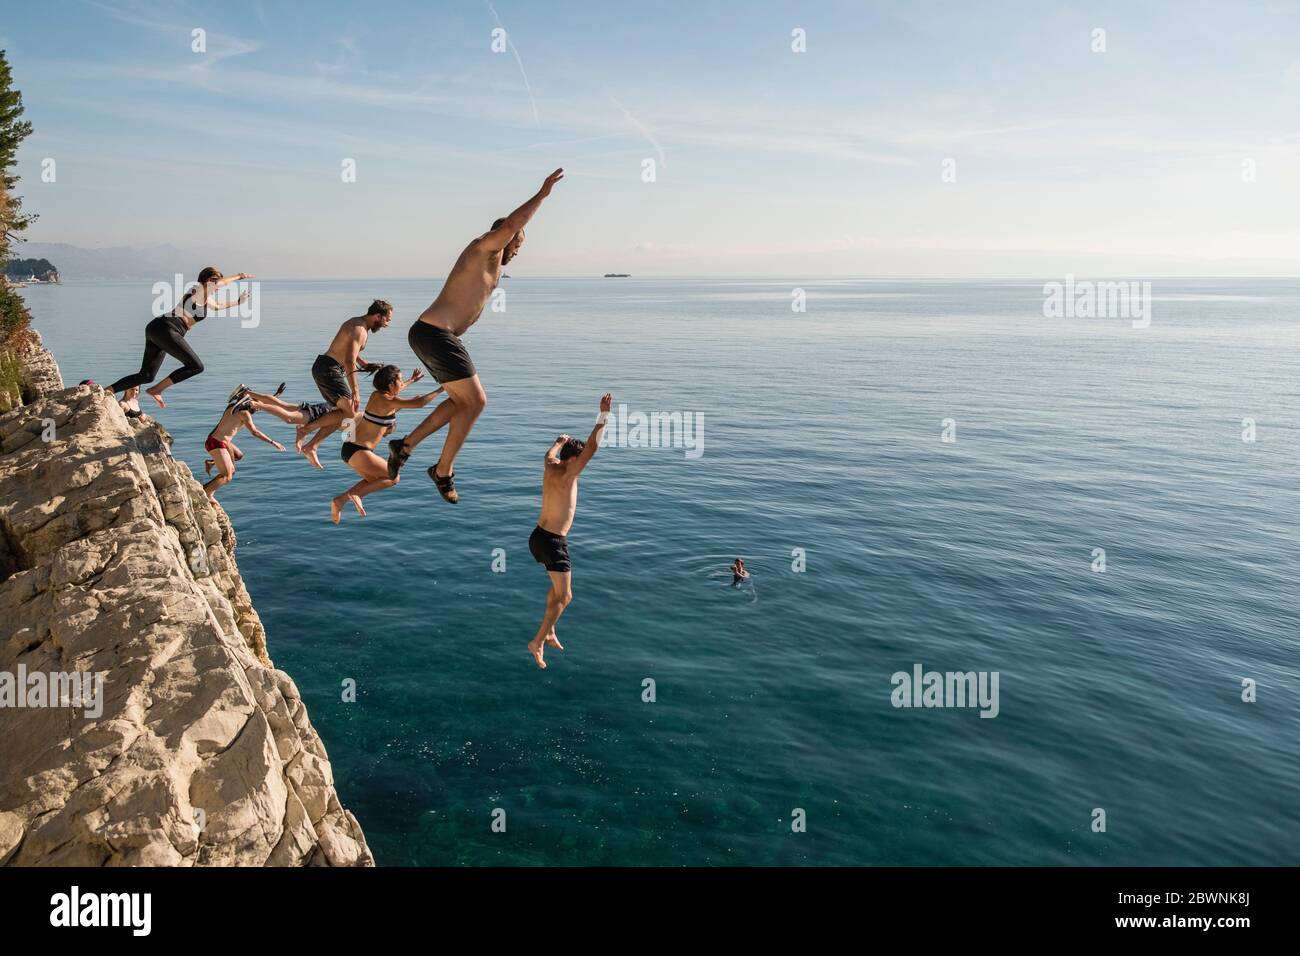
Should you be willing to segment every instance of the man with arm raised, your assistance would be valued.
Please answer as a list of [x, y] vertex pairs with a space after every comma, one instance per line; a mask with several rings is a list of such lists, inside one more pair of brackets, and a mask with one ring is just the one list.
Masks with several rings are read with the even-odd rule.
[[460, 500], [454, 484], [454, 460], [486, 403], [486, 395], [461, 336], [477, 321], [500, 278], [502, 267], [516, 256], [524, 240], [524, 228], [564, 174], [559, 168], [546, 178], [538, 192], [511, 214], [494, 222], [490, 230], [472, 241], [459, 256], [435, 301], [423, 312], [408, 334], [410, 346], [433, 377], [443, 386], [448, 397], [409, 435], [389, 441], [388, 474], [393, 480], [414, 449], [431, 434], [446, 425], [449, 431], [438, 462], [427, 470], [442, 498], [453, 504]]
[[547, 569], [551, 582], [542, 623], [535, 637], [527, 646], [538, 666], [545, 669], [544, 652], [546, 644], [563, 651], [555, 631], [555, 624], [572, 599], [571, 580], [571, 563], [568, 551], [567, 534], [572, 525], [576, 511], [578, 492], [578, 477], [594, 455], [612, 403], [612, 394], [602, 396], [597, 422], [586, 442], [561, 434], [545, 454], [542, 488], [542, 505], [538, 523], [529, 540], [530, 554]]

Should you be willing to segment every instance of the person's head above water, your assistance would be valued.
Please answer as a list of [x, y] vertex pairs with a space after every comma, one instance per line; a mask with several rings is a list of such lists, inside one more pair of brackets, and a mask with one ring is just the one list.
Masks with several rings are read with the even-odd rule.
[[376, 299], [370, 305], [364, 317], [369, 330], [373, 331], [387, 327], [392, 319], [393, 307], [387, 300]]
[[395, 397], [405, 383], [402, 377], [400, 367], [393, 365], [384, 365], [374, 373], [374, 388], [390, 397]]
[[[525, 236], [524, 230], [520, 229], [505, 247], [502, 253], [502, 265], [506, 264], [516, 256], [523, 243]], [[499, 218], [492, 224], [492, 231], [499, 228], [506, 222], [505, 218]]]
[[562, 446], [558, 454], [559, 460], [564, 462], [580, 454], [585, 449], [585, 441], [575, 438], [569, 438]]

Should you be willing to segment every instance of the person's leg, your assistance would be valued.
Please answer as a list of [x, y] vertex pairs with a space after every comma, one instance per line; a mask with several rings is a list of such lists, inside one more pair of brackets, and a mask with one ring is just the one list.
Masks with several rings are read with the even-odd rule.
[[125, 392], [144, 384], [151, 383], [160, 370], [164, 355], [162, 349], [155, 345], [146, 334], [145, 348], [141, 368], [139, 372], [121, 378], [108, 387], [112, 393]]
[[152, 339], [161, 350], [182, 363], [181, 367], [172, 372], [167, 378], [145, 391], [162, 407], [166, 407], [161, 395], [166, 389], [204, 371], [204, 364], [185, 339], [184, 335], [170, 324], [166, 324], [152, 333]]
[[405, 450], [408, 454], [426, 438], [444, 426], [450, 421], [457, 409], [456, 401], [450, 397], [442, 402], [411, 432], [403, 440]]
[[214, 448], [212, 452], [212, 457], [218, 469], [218, 474], [204, 485], [204, 490], [211, 502], [216, 503], [215, 494], [218, 489], [226, 484], [232, 479], [235, 472], [235, 466], [231, 455], [225, 448]]
[[301, 445], [301, 451], [316, 468], [322, 468], [317, 455], [317, 449], [321, 442], [340, 428], [346, 420], [353, 417], [351, 399], [347, 398], [339, 398], [336, 403], [336, 409], [330, 412], [306, 426], [300, 426], [303, 430], [303, 438], [315, 430], [315, 436]]
[[486, 406], [487, 398], [478, 376], [474, 375], [469, 379], [447, 383], [444, 387], [456, 404], [448, 425], [448, 433], [439, 461], [435, 466], [434, 475], [444, 478], [454, 474], [454, 460], [478, 417]]
[[331, 501], [331, 515], [333, 522], [337, 524], [341, 519], [342, 509], [350, 500], [360, 516], [365, 517], [366, 513], [360, 499], [373, 492], [394, 486], [400, 481], [400, 476], [396, 479], [388, 479], [386, 462], [369, 450], [356, 451], [347, 463], [360, 475], [362, 480]]
[[236, 463], [242, 460], [244, 456], [241, 450], [237, 446], [233, 440], [228, 440], [227, 445]]
[[571, 582], [571, 571], [548, 571], [551, 581], [551, 587], [547, 595], [546, 608], [541, 624], [535, 637], [527, 646], [539, 667], [545, 669], [544, 652], [544, 645], [549, 642], [559, 649], [563, 649], [554, 633], [555, 624], [572, 599]]
[[290, 424], [299, 425], [306, 424], [307, 415], [298, 405], [284, 401], [276, 396], [259, 393], [249, 390], [247, 394], [257, 410], [266, 412]]

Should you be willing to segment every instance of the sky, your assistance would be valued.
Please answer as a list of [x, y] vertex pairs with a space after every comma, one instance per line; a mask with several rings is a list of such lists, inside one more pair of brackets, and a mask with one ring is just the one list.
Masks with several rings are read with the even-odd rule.
[[[535, 219], [513, 275], [713, 275], [778, 277], [952, 275], [1300, 275], [1300, 3], [1068, 3], [674, 2], [544, 2], [540, 0], [155, 2], [150, 0], [50, 0], [7, 7], [0, 33], [35, 131], [18, 156], [25, 209], [41, 216], [27, 238], [89, 247], [174, 245], [225, 268], [276, 277], [440, 277], [468, 241], [529, 197], [553, 168], [567, 174]], [[194, 30], [205, 30], [206, 51], [194, 52]], [[355, 161], [356, 181], [344, 182], [344, 161]], [[496, 29], [505, 30], [504, 50], [493, 50]], [[54, 182], [41, 181], [52, 158]]]

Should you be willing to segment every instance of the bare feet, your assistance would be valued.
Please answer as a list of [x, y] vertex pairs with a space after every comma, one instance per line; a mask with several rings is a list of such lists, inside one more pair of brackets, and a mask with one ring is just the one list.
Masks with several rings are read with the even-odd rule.
[[210, 504], [215, 505], [217, 504], [217, 500], [213, 494], [208, 494], [207, 497]]
[[211, 471], [215, 464], [214, 459], [206, 459], [204, 466], [205, 470], [205, 474], [210, 475]]
[[160, 391], [155, 391], [155, 387], [151, 387], [145, 391], [161, 408], [165, 408], [166, 404], [162, 398]]
[[354, 494], [349, 494], [348, 497], [351, 501], [360, 517], [366, 517], [366, 512], [362, 504], [360, 497]]
[[547, 667], [543, 657], [544, 653], [543, 643], [535, 638], [534, 641], [529, 642], [527, 646], [529, 651], [534, 658], [539, 668], [544, 669]]
[[545, 643], [554, 647], [558, 650], [564, 650], [563, 646], [559, 641], [554, 628], [545, 636]]
[[[331, 517], [334, 524], [339, 524], [341, 519], [342, 507], [342, 503], [339, 498], [331, 499]], [[344, 501], [347, 501], [345, 496]]]
[[295, 451], [303, 453], [303, 444], [307, 435], [312, 430], [307, 426], [301, 425], [295, 427], [295, 441], [294, 443]]
[[324, 469], [318, 458], [315, 446], [310, 443], [300, 449], [302, 453], [316, 469]]

